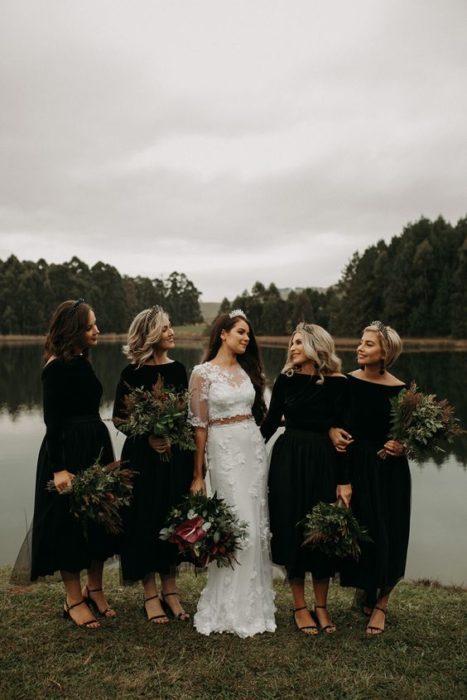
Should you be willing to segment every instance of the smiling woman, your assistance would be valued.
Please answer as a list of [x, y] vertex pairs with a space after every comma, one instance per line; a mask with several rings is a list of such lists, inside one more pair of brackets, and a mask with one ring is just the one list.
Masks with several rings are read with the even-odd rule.
[[[103, 561], [117, 551], [117, 539], [107, 534], [101, 526], [91, 523], [86, 536], [79, 522], [71, 515], [68, 493], [72, 488], [74, 476], [99, 460], [106, 464], [114, 460], [109, 433], [99, 415], [99, 405], [102, 394], [102, 387], [87, 358], [90, 348], [96, 345], [99, 332], [94, 311], [83, 299], [64, 301], [54, 312], [45, 344], [44, 358], [46, 363], [42, 372], [44, 418], [47, 430], [40, 450], [37, 468], [34, 514], [32, 530], [32, 560], [29, 573], [31, 581], [60, 571], [66, 590], [64, 615], [80, 626], [96, 629], [99, 625], [88, 605], [105, 617], [115, 617], [115, 612], [109, 608], [102, 589]], [[88, 572], [87, 586], [82, 591], [80, 583], [80, 571], [86, 568]], [[47, 487], [48, 480], [53, 480], [56, 491], [48, 492]]]
[[247, 637], [275, 629], [271, 563], [269, 557], [269, 535], [266, 498], [267, 466], [266, 453], [257, 424], [261, 421], [265, 411], [263, 396], [264, 376], [253, 329], [243, 311], [237, 309], [228, 314], [222, 314], [214, 322], [204, 363], [195, 367], [190, 381], [191, 399], [190, 421], [195, 430], [196, 449], [193, 481], [191, 489], [193, 493], [205, 491], [204, 468], [206, 459], [212, 490], [232, 508], [236, 516], [248, 524], [247, 539], [237, 557], [238, 566], [220, 569], [213, 563], [209, 564], [207, 584], [201, 595], [194, 621], [197, 631], [208, 636], [211, 632], [228, 632]]

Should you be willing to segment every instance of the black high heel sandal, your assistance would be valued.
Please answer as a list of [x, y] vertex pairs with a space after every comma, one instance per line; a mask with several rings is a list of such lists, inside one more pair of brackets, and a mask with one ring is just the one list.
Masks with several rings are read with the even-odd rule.
[[318, 608], [327, 610], [327, 606], [323, 605], [315, 605], [314, 610], [311, 614], [313, 618], [318, 625], [319, 631], [324, 632], [329, 635], [336, 633], [337, 629], [335, 624], [331, 622], [323, 626], [320, 622], [316, 610]]
[[[84, 598], [79, 602], [71, 605], [70, 606], [65, 598], [64, 606], [65, 604], [63, 611], [63, 618], [71, 620], [76, 626], [89, 629], [99, 629], [100, 625], [95, 617], [85, 622], [81, 623], [76, 622], [72, 617], [69, 611], [79, 606], [86, 603]], [[99, 626], [91, 628], [90, 625], [95, 623]]]
[[[116, 617], [116, 613], [113, 609], [108, 606], [102, 611], [99, 608], [96, 602], [91, 598], [90, 594], [94, 592], [101, 592], [104, 590], [101, 588], [93, 589], [89, 589], [87, 585], [85, 585], [84, 599], [88, 606], [93, 610], [95, 614], [105, 618], [110, 619]], [[108, 612], [115, 613], [109, 615]]]
[[[293, 608], [291, 609], [293, 616], [293, 620], [297, 631], [301, 632], [307, 636], [312, 637], [317, 636], [319, 632], [319, 628], [315, 625], [305, 625], [300, 627], [297, 622], [295, 615], [295, 613], [302, 610], [307, 609], [307, 606], [303, 606], [298, 608]], [[314, 631], [308, 634], [305, 630], [309, 629]]]
[[[368, 624], [366, 628], [366, 633], [368, 637], [375, 637], [379, 636], [384, 633], [385, 629], [374, 625], [370, 625]], [[382, 612], [384, 616], [385, 619], [387, 610], [382, 608], [382, 607], [375, 605], [373, 609], [374, 610], [378, 610]], [[369, 630], [374, 630], [374, 632], [369, 632]]]
[[[165, 622], [157, 623], [155, 624], [165, 624], [169, 623], [169, 618], [165, 613], [148, 617], [148, 611], [147, 613], [146, 603], [151, 600], [156, 599], [160, 600], [160, 596], [157, 594], [144, 599], [143, 610], [148, 622], [152, 622], [154, 620], [165, 618]], [[162, 606], [162, 600], [161, 603]]]
[[181, 621], [190, 621], [190, 614], [184, 611], [181, 612], [176, 615], [175, 614], [165, 599], [170, 596], [176, 595], [179, 599], [179, 594], [176, 592], [166, 593], [162, 592], [161, 604], [163, 608], [169, 617], [175, 618]]

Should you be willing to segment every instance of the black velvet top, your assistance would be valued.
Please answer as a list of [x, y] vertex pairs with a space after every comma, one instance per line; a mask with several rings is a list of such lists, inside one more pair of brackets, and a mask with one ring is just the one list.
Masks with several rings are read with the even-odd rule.
[[384, 444], [388, 439], [390, 428], [390, 399], [397, 395], [406, 385], [398, 385], [392, 386], [370, 382], [348, 375], [349, 399], [348, 419], [346, 424], [338, 427], [346, 427], [355, 440], [369, 440]]
[[45, 366], [42, 372], [43, 396], [43, 411], [46, 428], [46, 434], [45, 438], [51, 466], [54, 472], [67, 468], [62, 464], [63, 456], [63, 429], [67, 420], [92, 415], [99, 417], [99, 406], [102, 395], [102, 386], [95, 374], [90, 362], [83, 356], [78, 356], [68, 361], [55, 359]]
[[322, 384], [317, 383], [318, 377], [294, 373], [291, 377], [284, 374], [279, 375], [274, 385], [267, 415], [261, 427], [262, 434], [267, 442], [280, 425], [282, 416], [284, 416], [286, 428], [322, 433], [327, 433], [330, 427], [343, 425], [347, 411], [348, 380], [341, 376], [325, 377]]
[[173, 361], [165, 364], [153, 365], [143, 365], [138, 367], [134, 364], [129, 364], [123, 369], [117, 386], [113, 414], [114, 417], [125, 418], [123, 398], [132, 388], [137, 388], [150, 389], [157, 381], [160, 375], [165, 387], [174, 389], [176, 391], [185, 391], [188, 387], [188, 383], [186, 371], [184, 365], [177, 361]]

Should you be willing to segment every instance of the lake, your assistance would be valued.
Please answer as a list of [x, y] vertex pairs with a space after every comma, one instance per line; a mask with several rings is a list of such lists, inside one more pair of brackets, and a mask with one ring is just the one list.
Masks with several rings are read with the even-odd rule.
[[[41, 346], [37, 344], [0, 345], [0, 424], [2, 489], [0, 493], [0, 564], [13, 564], [32, 517], [36, 459], [44, 433], [41, 404]], [[467, 439], [462, 439], [449, 446], [449, 450], [422, 464], [411, 463], [413, 485], [412, 506], [412, 523], [407, 572], [407, 578], [437, 580], [444, 584], [467, 585], [467, 557], [465, 504], [467, 491]], [[466, 376], [467, 352], [415, 352], [402, 355], [397, 364], [396, 375], [407, 382], [415, 378], [421, 390], [436, 393], [439, 398], [447, 398], [456, 408], [457, 416], [467, 426], [467, 383]], [[119, 343], [101, 343], [93, 352], [93, 365], [104, 387], [102, 417], [110, 417], [115, 385], [121, 369], [126, 363]], [[284, 362], [285, 350], [281, 348], [263, 348], [263, 356], [269, 385], [273, 382]], [[184, 363], [188, 371], [201, 360], [202, 348], [178, 346], [171, 356]], [[345, 371], [355, 368], [354, 353], [341, 352]], [[117, 455], [119, 455], [123, 440], [110, 423], [110, 430]]]

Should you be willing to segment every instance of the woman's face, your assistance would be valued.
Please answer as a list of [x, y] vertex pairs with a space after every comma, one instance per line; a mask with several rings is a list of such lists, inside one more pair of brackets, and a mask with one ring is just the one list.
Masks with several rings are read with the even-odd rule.
[[169, 318], [167, 317], [164, 322], [160, 339], [157, 345], [157, 350], [162, 352], [166, 352], [171, 349], [175, 347], [174, 332]]
[[244, 319], [239, 319], [232, 328], [228, 331], [223, 330], [221, 333], [221, 339], [232, 353], [237, 354], [244, 354], [250, 341], [250, 328], [248, 323]]
[[87, 323], [83, 339], [84, 345], [83, 349], [91, 348], [97, 344], [98, 336], [100, 333], [99, 328], [98, 330], [95, 314], [91, 308], [88, 315]]
[[384, 356], [383, 354], [383, 350], [380, 343], [379, 334], [375, 331], [365, 331], [357, 348], [357, 363], [360, 365], [373, 365], [379, 363]]
[[305, 353], [303, 343], [303, 337], [301, 333], [297, 331], [293, 337], [290, 349], [290, 357], [291, 361], [295, 366], [303, 364], [310, 360]]

